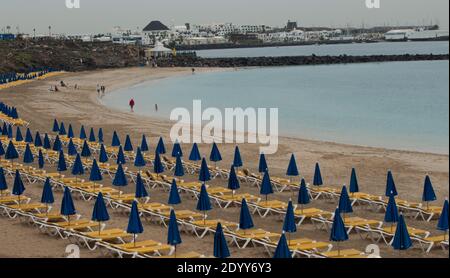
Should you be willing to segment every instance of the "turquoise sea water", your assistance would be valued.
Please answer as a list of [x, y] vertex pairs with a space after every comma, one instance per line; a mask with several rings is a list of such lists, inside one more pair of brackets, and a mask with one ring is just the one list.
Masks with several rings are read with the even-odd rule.
[[[168, 119], [172, 109], [176, 107], [185, 107], [191, 110], [193, 99], [200, 99], [204, 109], [208, 107], [228, 108], [235, 107], [275, 107], [279, 108], [279, 126], [281, 134], [305, 138], [368, 146], [374, 146], [399, 149], [425, 151], [449, 154], [449, 61], [425, 61], [420, 62], [367, 63], [363, 64], [307, 66], [264, 68], [199, 74], [165, 79], [150, 83], [146, 83], [107, 95], [104, 100], [106, 105], [125, 110], [128, 109], [128, 101], [132, 96], [137, 102], [136, 113]], [[155, 102], [159, 105], [159, 112], [154, 111]]]
[[391, 42], [369, 43], [340, 44], [332, 45], [320, 45], [298, 46], [276, 47], [254, 48], [223, 49], [213, 50], [206, 50], [196, 51], [198, 56], [205, 57], [249, 57], [272, 56], [297, 56], [310, 55], [314, 54], [319, 56], [328, 55], [336, 56], [341, 55], [389, 55], [412, 54], [449, 54], [449, 41], [431, 41], [429, 42]]

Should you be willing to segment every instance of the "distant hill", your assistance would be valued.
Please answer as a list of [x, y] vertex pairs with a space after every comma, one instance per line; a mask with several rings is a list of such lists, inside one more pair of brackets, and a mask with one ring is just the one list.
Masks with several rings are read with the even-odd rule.
[[125, 45], [118, 45], [110, 43], [86, 43], [79, 41], [45, 39], [41, 40], [25, 40], [20, 39], [11, 41], [0, 41], [0, 72], [23, 72], [30, 68], [47, 66], [61, 70], [74, 71], [89, 70], [103, 68], [116, 68], [132, 66], [137, 66], [139, 63], [139, 48], [135, 46]]

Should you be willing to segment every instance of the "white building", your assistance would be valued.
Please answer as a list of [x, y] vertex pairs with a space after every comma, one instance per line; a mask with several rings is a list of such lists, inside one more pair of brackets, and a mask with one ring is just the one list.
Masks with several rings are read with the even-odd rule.
[[399, 29], [397, 30], [392, 30], [384, 34], [385, 39], [389, 41], [404, 40], [406, 40], [410, 34], [414, 32], [414, 30], [412, 29]]
[[159, 21], [151, 21], [143, 30], [143, 36], [142, 40], [144, 45], [152, 45], [156, 43], [156, 41], [162, 41], [168, 38], [170, 33], [170, 29]]

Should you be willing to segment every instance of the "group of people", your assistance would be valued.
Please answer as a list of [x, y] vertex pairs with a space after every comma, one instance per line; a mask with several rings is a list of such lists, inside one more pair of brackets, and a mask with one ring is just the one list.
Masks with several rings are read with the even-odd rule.
[[106, 88], [104, 85], [97, 84], [97, 91], [98, 97], [102, 98], [103, 97], [105, 96]]
[[[51, 85], [49, 91], [54, 92], [59, 92], [60, 90], [58, 86], [59, 85]], [[62, 79], [59, 83], [60, 87], [65, 88], [69, 88], [68, 84], [66, 84]], [[77, 84], [75, 84], [73, 88], [75, 89], [73, 90], [77, 90], [79, 88]]]
[[[129, 107], [130, 105], [131, 112], [134, 112], [134, 108], [136, 104], [134, 99], [132, 97], [129, 102]], [[159, 108], [158, 109], [158, 104], [155, 104], [155, 111], [157, 112]]]

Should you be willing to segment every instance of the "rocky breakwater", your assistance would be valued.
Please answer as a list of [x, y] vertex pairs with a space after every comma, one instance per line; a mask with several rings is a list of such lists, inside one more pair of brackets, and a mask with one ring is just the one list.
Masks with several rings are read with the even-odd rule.
[[180, 56], [168, 58], [159, 58], [157, 62], [159, 67], [258, 67], [281, 66], [317, 65], [334, 64], [364, 63], [383, 62], [408, 61], [420, 61], [443, 60], [449, 60], [449, 54], [439, 55], [407, 55], [382, 55], [360, 56], [349, 56], [345, 55], [335, 56], [318, 56], [314, 55], [310, 56], [295, 56], [273, 57], [254, 57], [232, 58], [206, 58], [187, 56]]

